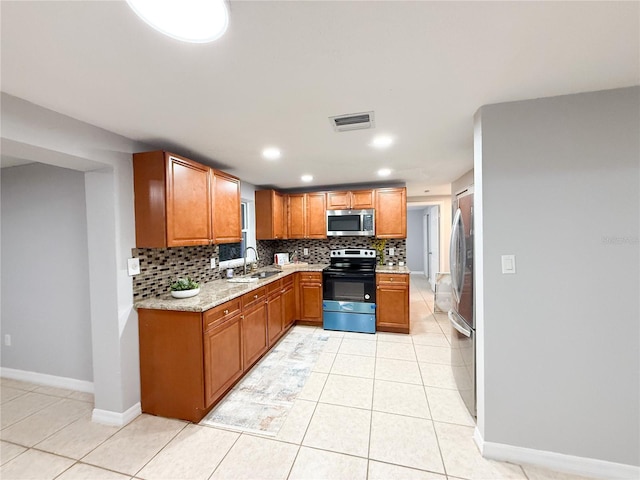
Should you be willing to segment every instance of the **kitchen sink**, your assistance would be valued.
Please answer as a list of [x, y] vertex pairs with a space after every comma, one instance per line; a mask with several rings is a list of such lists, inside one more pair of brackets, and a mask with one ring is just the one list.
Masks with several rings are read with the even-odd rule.
[[251, 278], [267, 278], [278, 274], [282, 272], [278, 270], [274, 270], [272, 271], [268, 271], [258, 272], [251, 275]]

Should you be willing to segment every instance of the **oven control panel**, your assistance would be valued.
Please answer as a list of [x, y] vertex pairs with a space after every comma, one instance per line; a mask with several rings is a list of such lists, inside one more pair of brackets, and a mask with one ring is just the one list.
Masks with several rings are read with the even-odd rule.
[[331, 250], [330, 257], [347, 258], [376, 258], [376, 249], [338, 249], [336, 250]]

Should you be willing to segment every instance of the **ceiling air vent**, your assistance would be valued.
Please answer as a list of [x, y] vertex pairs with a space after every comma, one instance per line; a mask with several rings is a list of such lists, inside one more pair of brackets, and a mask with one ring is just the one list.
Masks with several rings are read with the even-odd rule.
[[336, 132], [340, 132], [361, 129], [367, 129], [375, 126], [374, 115], [374, 111], [369, 112], [340, 115], [339, 116], [329, 117], [332, 126]]

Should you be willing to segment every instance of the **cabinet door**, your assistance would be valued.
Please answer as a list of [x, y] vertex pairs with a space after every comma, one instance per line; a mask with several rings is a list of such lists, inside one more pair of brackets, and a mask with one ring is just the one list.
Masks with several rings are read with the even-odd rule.
[[213, 182], [212, 185], [212, 239], [214, 243], [235, 243], [241, 241], [240, 185], [240, 181], [236, 178], [218, 171], [212, 170], [211, 173]]
[[295, 291], [293, 285], [288, 285], [290, 286], [285, 286], [284, 291], [282, 294], [283, 324], [283, 329], [287, 329], [294, 323], [296, 315], [296, 300]]
[[321, 274], [317, 273], [306, 273], [301, 273], [299, 286], [300, 320], [322, 324], [322, 291]]
[[227, 390], [243, 373], [242, 335], [241, 318], [237, 316], [205, 332], [203, 336], [204, 340], [204, 365], [206, 406], [208, 407], [224, 394]]
[[166, 195], [167, 199], [167, 247], [178, 246], [205, 245], [210, 244], [211, 218], [211, 208], [209, 174], [209, 168], [192, 161], [173, 155], [167, 155], [166, 167], [167, 171]]
[[285, 196], [277, 192], [274, 192], [273, 224], [273, 228], [274, 234], [273, 238], [278, 239], [282, 239], [287, 238], [286, 225], [286, 213]]
[[326, 196], [327, 200], [327, 210], [345, 209], [349, 209], [351, 205], [351, 196], [349, 191], [334, 191], [332, 192], [327, 192]]
[[273, 190], [257, 190], [255, 194], [256, 230], [256, 240], [265, 240], [282, 239], [286, 237], [286, 212], [285, 197], [281, 194]]
[[282, 294], [279, 292], [268, 298], [267, 305], [268, 330], [269, 346], [273, 345], [281, 336], [283, 329], [283, 301]]
[[327, 238], [326, 231], [326, 198], [324, 193], [306, 193], [306, 238], [321, 239]]
[[245, 370], [249, 369], [268, 348], [267, 331], [267, 308], [266, 303], [262, 302], [246, 310], [242, 317], [243, 350], [244, 366]]
[[306, 238], [306, 209], [305, 194], [289, 194], [287, 197], [287, 211], [288, 225], [287, 238], [292, 239]]
[[375, 195], [374, 190], [362, 190], [351, 192], [351, 209], [370, 209], [375, 208], [375, 204], [374, 199]]
[[376, 227], [376, 238], [406, 238], [406, 188], [386, 188], [377, 190], [375, 195], [376, 205], [376, 215], [375, 219]]

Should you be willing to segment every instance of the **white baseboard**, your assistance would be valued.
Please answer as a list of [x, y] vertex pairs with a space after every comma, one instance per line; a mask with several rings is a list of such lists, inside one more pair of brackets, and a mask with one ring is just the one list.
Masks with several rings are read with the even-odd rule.
[[98, 409], [94, 409], [92, 415], [92, 421], [101, 424], [115, 426], [123, 426], [128, 424], [141, 414], [141, 404], [138, 402], [124, 412], [122, 413]]
[[52, 375], [35, 372], [20, 370], [4, 367], [0, 368], [0, 376], [7, 378], [48, 386], [84, 392], [90, 393], [94, 393], [94, 386], [93, 382], [86, 381], [65, 377], [56, 376]]
[[484, 458], [520, 464], [528, 464], [542, 467], [557, 471], [566, 473], [610, 480], [612, 479], [629, 480], [640, 478], [640, 467], [601, 460], [521, 447], [484, 441], [477, 427], [474, 432], [474, 439]]
[[412, 275], [423, 275], [424, 277], [424, 271], [413, 271], [413, 270], [409, 273]]

